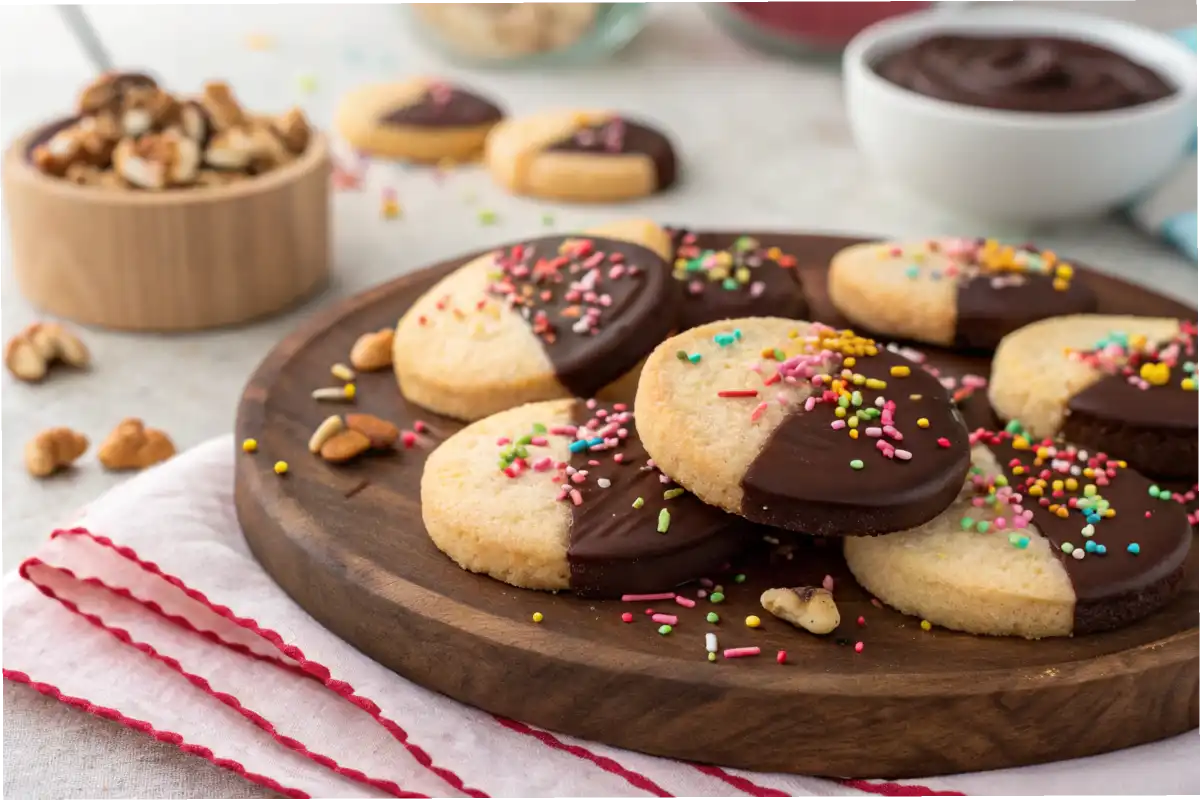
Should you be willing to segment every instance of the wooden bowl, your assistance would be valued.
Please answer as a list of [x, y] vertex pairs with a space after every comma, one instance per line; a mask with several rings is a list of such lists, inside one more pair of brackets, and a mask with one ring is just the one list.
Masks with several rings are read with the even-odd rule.
[[161, 192], [112, 190], [80, 185], [40, 173], [27, 158], [32, 146], [59, 124], [34, 130], [11, 145], [3, 157], [3, 183], [16, 273], [22, 293], [43, 311], [78, 322], [128, 330], [192, 330], [234, 324], [274, 313], [310, 294], [327, 279], [329, 271], [329, 151], [326, 139], [315, 135], [306, 152], [294, 162], [263, 175], [226, 186], [182, 189]]

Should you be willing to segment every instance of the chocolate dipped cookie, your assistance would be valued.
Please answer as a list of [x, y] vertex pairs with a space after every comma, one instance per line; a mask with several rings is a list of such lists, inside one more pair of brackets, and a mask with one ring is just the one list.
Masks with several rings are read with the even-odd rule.
[[400, 83], [366, 85], [349, 93], [341, 100], [336, 117], [336, 126], [341, 135], [356, 149], [380, 157], [418, 162], [435, 163], [442, 160], [463, 161], [477, 159], [482, 152], [486, 136], [503, 117], [501, 109], [491, 101], [466, 89], [429, 78], [416, 78]]
[[444, 415], [470, 421], [529, 402], [558, 398], [602, 396], [609, 399], [632, 399], [639, 367], [654, 347], [678, 327], [681, 287], [672, 279], [666, 260], [670, 254], [669, 238], [661, 228], [647, 221], [626, 221], [575, 234], [548, 236], [503, 247], [476, 258], [437, 283], [416, 301], [400, 320], [393, 341], [393, 365], [402, 393], [409, 400]]
[[1021, 433], [972, 433], [972, 470], [955, 502], [938, 517], [912, 530], [875, 537], [847, 537], [843, 543], [847, 563], [859, 583], [876, 597], [900, 611], [944, 627], [979, 634], [1038, 638], [1098, 632], [1129, 624], [1165, 606], [1182, 588], [1193, 537], [1185, 509], [1120, 460], [1046, 439], [1039, 441]]
[[857, 327], [877, 334], [969, 350], [993, 350], [1005, 335], [1028, 324], [1049, 317], [1090, 312], [1096, 309], [1096, 298], [1090, 288], [1076, 276], [1072, 266], [1059, 260], [1053, 252], [1003, 246], [992, 240], [942, 239], [915, 243], [884, 242], [855, 245], [837, 253], [830, 265], [828, 292], [836, 308]]
[[492, 131], [487, 140], [485, 158], [489, 170], [496, 182], [513, 194], [576, 202], [608, 202], [636, 199], [665, 189], [676, 183], [677, 163], [673, 145], [664, 134], [648, 124], [627, 118], [611, 111], [550, 111], [527, 117], [506, 120]]
[[748, 318], [707, 324], [670, 338], [653, 352], [642, 371], [636, 399], [642, 441], [657, 464], [701, 500], [759, 523], [815, 535], [855, 535], [903, 530], [934, 518], [955, 499], [969, 465], [968, 433], [944, 386], [931, 374], [871, 340], [815, 323], [773, 318]]
[[450, 437], [428, 459], [421, 480], [421, 506], [425, 526], [434, 544], [462, 567], [522, 588], [572, 591], [586, 596], [617, 597], [627, 593], [662, 592], [720, 569], [730, 558], [754, 540], [755, 525], [707, 505], [678, 487], [653, 466], [640, 442], [632, 411], [623, 405], [568, 399], [523, 405], [476, 422]]
[[1160, 478], [1195, 479], [1197, 475], [1198, 404], [1196, 366], [1196, 323], [1167, 318], [1096, 315], [1061, 317], [1031, 325], [1008, 336], [996, 351], [989, 388], [990, 403], [1003, 420], [1017, 420], [1036, 437], [1061, 435], [1075, 443], [1122, 458], [1147, 475]]
[[682, 312], [681, 331], [719, 320], [752, 317], [777, 317], [802, 320], [808, 316], [808, 306], [801, 283], [796, 258], [768, 240], [746, 235], [689, 231], [685, 229], [670, 229], [674, 246], [673, 276], [685, 286]]

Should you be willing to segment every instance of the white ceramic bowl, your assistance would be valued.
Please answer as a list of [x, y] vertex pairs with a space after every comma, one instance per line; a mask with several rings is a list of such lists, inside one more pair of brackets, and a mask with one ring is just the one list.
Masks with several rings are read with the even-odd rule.
[[[877, 169], [930, 201], [994, 222], [1027, 226], [1099, 214], [1129, 202], [1169, 174], [1182, 160], [1186, 146], [1196, 128], [1196, 56], [1170, 37], [1118, 21], [1074, 13], [1036, 9], [1026, 5], [1019, 9], [974, 7], [960, 10], [938, 9], [885, 21], [863, 31], [848, 45], [843, 58], [845, 90], [850, 125], [858, 147]], [[1107, 47], [1159, 72], [1179, 90], [1168, 98], [1133, 108], [1101, 112], [1056, 114], [1003, 111], [958, 104], [924, 96], [885, 80], [871, 69], [883, 56], [935, 33], [1059, 35]]]

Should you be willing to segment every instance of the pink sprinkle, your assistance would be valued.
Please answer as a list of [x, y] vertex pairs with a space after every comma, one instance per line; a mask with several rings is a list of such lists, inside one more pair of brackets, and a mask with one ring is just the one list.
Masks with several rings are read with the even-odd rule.
[[[815, 408], [816, 404], [816, 398], [813, 396], [809, 396], [805, 401], [804, 407], [806, 412], [811, 412]], [[841, 422], [843, 427], [845, 426], [844, 420], [836, 420], [836, 422]]]
[[573, 505], [578, 506], [582, 505], [582, 497], [580, 492], [576, 489], [570, 489], [569, 495]]
[[702, 578], [700, 581], [701, 585], [707, 588], [711, 588], [714, 586], [714, 582], [710, 579], [706, 578]]
[[632, 612], [623, 612], [621, 616], [622, 621], [626, 623], [632, 623], [634, 619]]
[[895, 449], [894, 453], [896, 458], [906, 461], [912, 459], [912, 452], [902, 449]]
[[754, 656], [760, 655], [761, 650], [758, 646], [752, 647], [731, 648], [723, 650], [723, 654], [726, 659]]
[[765, 413], [769, 406], [768, 402], [760, 402], [753, 411], [750, 418], [752, 422], [756, 422]]
[[708, 592], [704, 589], [698, 589], [696, 593], [698, 599], [703, 599], [708, 596]]
[[829, 426], [834, 430], [840, 430], [846, 428], [847, 424], [845, 420], [841, 419], [835, 419]]
[[614, 462], [619, 463], [623, 463], [624, 459], [624, 454], [620, 453], [616, 453], [613, 457]]
[[868, 437], [874, 438], [878, 438], [882, 436], [883, 432], [882, 428], [872, 426], [874, 427], [867, 427], [864, 432]]
[[550, 427], [549, 432], [554, 435], [561, 435], [574, 436], [577, 432], [576, 426], [564, 425]]
[[417, 440], [416, 434], [410, 431], [404, 431], [402, 434], [402, 442], [405, 449], [411, 449], [415, 444]]
[[627, 404], [623, 403], [618, 403], [613, 406], [614, 411], [619, 412], [623, 412], [627, 410]]
[[765, 282], [759, 281], [755, 281], [750, 284], [749, 292], [750, 297], [755, 298], [760, 297], [765, 292], [766, 288]]
[[696, 604], [695, 601], [685, 597], [677, 595], [674, 599], [676, 603], [684, 607], [689, 608], [694, 608]]
[[535, 446], [547, 446], [548, 440], [543, 436], [536, 436], [531, 438], [531, 444]]
[[856, 653], [862, 653], [864, 648], [864, 643], [861, 641], [857, 641], [854, 647]]
[[545, 472], [552, 468], [554, 462], [552, 458], [547, 456], [540, 459], [533, 464], [533, 470], [540, 472]]
[[834, 588], [834, 580], [832, 576], [827, 574], [824, 578], [822, 582], [822, 587], [827, 591], [832, 593]]
[[937, 443], [940, 447], [945, 448], [950, 448], [951, 444], [948, 438], [944, 437], [937, 438]]
[[624, 602], [642, 602], [660, 600], [670, 600], [676, 597], [675, 593], [671, 592], [664, 593], [640, 594], [623, 594], [620, 599]]
[[865, 617], [861, 616], [860, 615], [857, 619], [857, 624], [861, 627], [865, 627], [866, 624]]
[[666, 624], [674, 626], [678, 623], [678, 617], [673, 615], [657, 613], [651, 616], [652, 621], [662, 624]]
[[646, 608], [644, 612], [645, 616], [651, 616], [656, 613], [654, 609], [652, 608]]
[[778, 664], [782, 665], [786, 663], [787, 659], [787, 650], [779, 650], [777, 653], [776, 660]]
[[423, 433], [427, 427], [426, 423], [420, 420], [415, 420], [413, 426], [413, 430], [417, 433]]
[[777, 394], [776, 399], [779, 404], [785, 406], [789, 403], [789, 399], [786, 394], [781, 392]]
[[502, 446], [510, 444], [512, 440], [508, 437], [499, 437], [496, 442], [497, 446]]

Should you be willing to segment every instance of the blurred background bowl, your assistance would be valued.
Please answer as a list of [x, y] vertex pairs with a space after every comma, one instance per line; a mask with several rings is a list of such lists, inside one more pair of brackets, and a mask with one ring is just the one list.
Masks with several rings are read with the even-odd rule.
[[[849, 121], [858, 148], [879, 172], [933, 202], [996, 223], [1029, 226], [1100, 214], [1128, 203], [1166, 177], [1183, 158], [1196, 126], [1196, 62], [1193, 54], [1169, 36], [1115, 20], [1025, 6], [1018, 9], [974, 7], [958, 11], [940, 9], [888, 20], [867, 28], [852, 40], [843, 54], [844, 84]], [[1178, 88], [1166, 99], [1131, 108], [1091, 113], [1037, 113], [997, 110], [953, 103], [918, 94], [885, 80], [872, 69], [885, 55], [937, 33], [1012, 35], [1054, 35], [1100, 45], [1153, 69]]]

